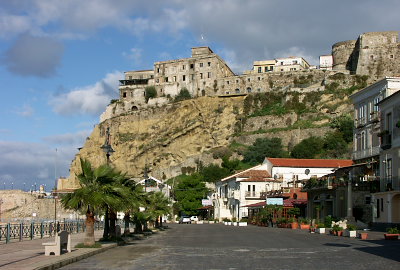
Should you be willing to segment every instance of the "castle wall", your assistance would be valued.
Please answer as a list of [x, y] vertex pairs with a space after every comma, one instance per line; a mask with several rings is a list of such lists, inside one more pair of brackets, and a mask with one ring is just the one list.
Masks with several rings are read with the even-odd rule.
[[351, 58], [351, 56], [355, 48], [356, 42], [356, 40], [350, 40], [348, 41], [344, 41], [336, 43], [332, 46], [333, 66], [333, 70], [341, 71], [350, 69], [349, 68], [349, 62]]
[[370, 75], [376, 78], [380, 78], [386, 76], [392, 76], [400, 74], [400, 56], [399, 52], [400, 48], [400, 44], [398, 41], [398, 31], [391, 31], [389, 32], [375, 32], [360, 34], [359, 41], [359, 54], [356, 73], [362, 75]]

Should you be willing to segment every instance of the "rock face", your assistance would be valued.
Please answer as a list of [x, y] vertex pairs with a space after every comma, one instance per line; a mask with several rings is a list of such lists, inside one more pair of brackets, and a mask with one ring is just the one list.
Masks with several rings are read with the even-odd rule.
[[2, 190], [0, 193], [0, 197], [2, 201], [1, 208], [1, 218], [2, 222], [9, 222], [16, 221], [20, 219], [31, 220], [54, 220], [56, 214], [58, 221], [64, 218], [69, 219], [74, 219], [80, 216], [73, 211], [63, 209], [58, 199], [55, 205], [54, 198], [45, 198], [43, 194], [25, 192], [21, 190]]
[[[71, 174], [68, 180], [73, 188], [79, 186], [75, 176], [80, 173], [80, 158], [88, 159], [95, 168], [107, 162], [106, 156], [101, 147], [106, 142], [106, 130], [110, 129], [110, 144], [115, 152], [110, 157], [109, 162], [119, 170], [133, 177], [142, 177], [146, 166], [149, 170], [152, 176], [161, 179], [167, 179], [181, 174], [194, 172], [200, 163], [206, 165], [213, 163], [217, 164], [222, 161], [216, 157], [215, 153], [222, 150], [235, 141], [243, 144], [250, 145], [258, 138], [270, 138], [277, 137], [282, 138], [284, 146], [293, 145], [310, 136], [323, 136], [330, 128], [326, 126], [330, 118], [351, 111], [351, 106], [342, 99], [338, 99], [329, 94], [321, 94], [312, 103], [317, 112], [298, 115], [294, 111], [284, 115], [250, 116], [254, 111], [254, 106], [259, 103], [255, 97], [248, 96], [224, 97], [202, 97], [124, 113], [103, 122], [97, 125], [72, 163], [70, 170]], [[333, 114], [331, 110], [326, 109], [327, 104], [331, 107], [335, 105], [340, 105], [340, 110]], [[307, 122], [309, 126], [295, 126], [294, 123]], [[290, 93], [282, 93], [282, 97], [290, 100]], [[245, 109], [249, 104], [248, 98], [252, 99], [251, 110]], [[300, 102], [309, 103], [300, 96]]]

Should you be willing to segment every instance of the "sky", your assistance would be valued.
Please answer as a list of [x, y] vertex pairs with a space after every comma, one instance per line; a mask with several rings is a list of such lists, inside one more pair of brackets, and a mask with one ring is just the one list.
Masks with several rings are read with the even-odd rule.
[[99, 117], [111, 100], [118, 97], [118, 80], [123, 78], [123, 71], [153, 69], [153, 62], [190, 57], [191, 47], [208, 46], [222, 57], [237, 74], [252, 68], [253, 61], [290, 56], [302, 56], [312, 64], [318, 64], [319, 55], [330, 54], [332, 45], [336, 42], [353, 39], [365, 32], [400, 30], [400, 0], [338, 0], [334, 1], [320, 0], [204, 0], [200, 1], [184, 0], [24, 0], [0, 0], [0, 179], [0, 189], [30, 189], [45, 184], [47, 191], [54, 187], [56, 178], [69, 175], [69, 166], [95, 125], [99, 123]]

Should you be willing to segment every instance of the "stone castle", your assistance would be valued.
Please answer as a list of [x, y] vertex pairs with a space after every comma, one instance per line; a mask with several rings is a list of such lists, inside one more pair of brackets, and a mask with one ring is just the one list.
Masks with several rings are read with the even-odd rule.
[[[264, 61], [254, 61], [253, 69], [237, 76], [224, 61], [221, 57], [216, 54], [208, 47], [198, 47], [192, 48], [192, 54], [190, 58], [156, 62], [152, 70], [132, 71], [125, 72], [125, 78], [121, 80], [119, 88], [120, 96], [119, 100], [107, 107], [106, 111], [100, 116], [100, 122], [120, 114], [146, 107], [165, 104], [178, 95], [181, 89], [187, 89], [192, 97], [209, 96], [235, 96], [259, 92], [278, 91], [290, 86], [293, 92], [293, 78], [289, 78], [288, 72], [300, 81], [308, 78], [306, 86], [299, 89], [308, 88], [308, 91], [319, 91], [321, 82], [328, 76], [337, 73], [361, 75], [368, 75], [372, 81], [387, 76], [394, 76], [400, 74], [400, 45], [397, 31], [390, 31], [386, 32], [372, 32], [361, 34], [357, 40], [338, 42], [332, 46], [332, 55], [319, 57], [330, 57], [331, 64], [327, 66], [320, 61], [320, 67], [311, 66], [301, 57], [290, 57]], [[145, 89], [152, 85], [158, 93], [156, 98], [146, 99]], [[312, 82], [316, 84], [312, 88]]]

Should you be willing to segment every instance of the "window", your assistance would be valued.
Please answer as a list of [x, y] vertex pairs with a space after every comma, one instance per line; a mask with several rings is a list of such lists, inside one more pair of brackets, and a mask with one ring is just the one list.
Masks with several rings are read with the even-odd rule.
[[262, 67], [258, 67], [258, 73], [261, 73], [262, 71]]
[[183, 81], [187, 80], [186, 79], [186, 75], [183, 75], [182, 78]]
[[380, 201], [381, 201], [380, 206], [381, 204], [381, 212], [385, 211], [384, 210], [383, 203], [383, 198], [381, 198]]
[[173, 81], [176, 82], [176, 76], [173, 76]]
[[374, 59], [374, 55], [370, 55], [370, 59], [373, 60]]
[[265, 72], [268, 72], [268, 68], [267, 65], [264, 69]]
[[365, 197], [365, 204], [367, 205], [371, 204], [371, 196], [367, 195]]
[[130, 79], [128, 80], [132, 80], [132, 76], [127, 77]]
[[156, 83], [159, 83], [159, 79], [156, 79]]
[[360, 144], [361, 142], [361, 149], [359, 150], [363, 150], [366, 149], [366, 134], [363, 130], [363, 132], [361, 132], [361, 139]]
[[252, 91], [252, 90], [249, 86], [247, 89], [248, 94], [249, 93], [253, 92]]
[[203, 73], [200, 73], [200, 79], [203, 79]]
[[240, 89], [238, 87], [236, 90], [235, 88], [235, 93], [240, 93]]
[[207, 75], [208, 78], [211, 78], [211, 72], [208, 72]]
[[236, 80], [236, 83], [239, 83], [239, 80]]
[[191, 79], [193, 82], [195, 78], [195, 74], [191, 74]]
[[258, 79], [259, 82], [261, 79], [261, 77], [256, 78]]
[[168, 77], [165, 77], [165, 82], [168, 82]]
[[123, 92], [123, 98], [127, 97], [127, 93], [125, 92]]
[[194, 64], [190, 64], [190, 69], [193, 69], [194, 68]]
[[202, 67], [203, 67], [203, 63], [200, 63], [199, 66]]
[[185, 70], [185, 65], [182, 65], [182, 70]]
[[392, 113], [388, 113], [386, 116], [386, 118], [385, 129], [389, 131], [389, 133], [392, 133]]
[[298, 62], [299, 61], [295, 60], [294, 59], [293, 64], [298, 64]]
[[282, 61], [281, 60], [280, 65], [284, 65], [284, 62]]
[[376, 203], [377, 201], [377, 218], [380, 218], [380, 199], [377, 199]]
[[211, 66], [211, 62], [208, 62], [208, 66], [210, 67]]
[[261, 88], [258, 88], [257, 91], [260, 92], [261, 92]]
[[378, 103], [380, 102], [381, 98], [379, 97], [375, 97], [374, 100], [373, 112], [379, 112], [379, 107]]
[[389, 56], [390, 59], [394, 59], [394, 55], [393, 54]]
[[250, 82], [250, 78], [246, 79], [249, 81], [247, 82]]
[[229, 86], [230, 82], [230, 81], [226, 81], [226, 82]]
[[160, 73], [160, 68], [157, 68], [157, 73]]
[[131, 97], [133, 97], [133, 91], [131, 91], [130, 94]]

